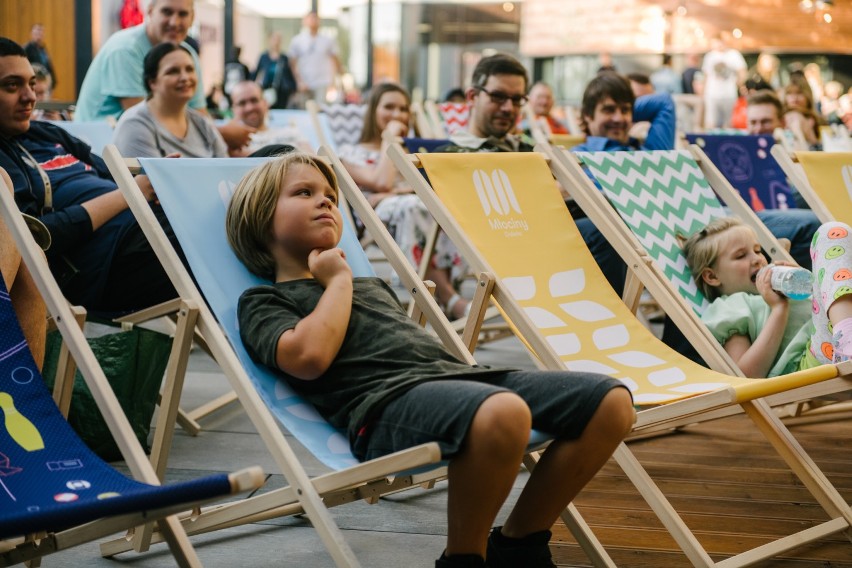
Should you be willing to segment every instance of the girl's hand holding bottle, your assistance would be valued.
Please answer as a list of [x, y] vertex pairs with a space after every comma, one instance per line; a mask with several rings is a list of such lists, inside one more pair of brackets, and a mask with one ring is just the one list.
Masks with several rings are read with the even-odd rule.
[[812, 295], [813, 285], [813, 277], [810, 271], [788, 262], [780, 261], [774, 264], [765, 266], [757, 275], [758, 281], [768, 277], [769, 285], [773, 290], [787, 298], [795, 300], [806, 300]]

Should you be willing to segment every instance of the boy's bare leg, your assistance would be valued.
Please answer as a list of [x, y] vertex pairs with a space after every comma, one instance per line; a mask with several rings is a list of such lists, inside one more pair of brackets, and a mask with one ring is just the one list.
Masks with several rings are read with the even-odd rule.
[[498, 393], [487, 398], [477, 410], [466, 439], [462, 453], [450, 461], [449, 470], [447, 555], [460, 554], [478, 554], [484, 558], [488, 534], [499, 510], [509, 493], [516, 478], [529, 438], [531, 426], [531, 415], [526, 403], [514, 393]]
[[630, 431], [635, 421], [635, 413], [628, 389], [616, 388], [607, 393], [579, 439], [568, 441], [555, 441], [549, 446], [536, 466], [521, 495], [501, 531], [505, 537], [520, 538], [535, 532], [551, 529], [560, 514], [587, 483], [603, 466]]

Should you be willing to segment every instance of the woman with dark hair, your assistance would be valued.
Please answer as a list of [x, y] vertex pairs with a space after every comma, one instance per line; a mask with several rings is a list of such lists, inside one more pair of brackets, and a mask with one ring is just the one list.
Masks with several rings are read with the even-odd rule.
[[256, 68], [249, 78], [257, 82], [263, 91], [264, 97], [272, 109], [286, 109], [291, 96], [296, 90], [296, 80], [292, 72], [289, 59], [281, 50], [281, 34], [277, 32], [272, 32], [269, 37], [269, 49], [260, 55]]
[[162, 157], [178, 154], [184, 157], [228, 157], [227, 145], [211, 121], [187, 105], [195, 94], [197, 80], [195, 67], [191, 54], [182, 46], [166, 42], [153, 47], [145, 57], [142, 80], [148, 93], [147, 99], [128, 109], [118, 121], [114, 135], [115, 144], [123, 155], [131, 157]]
[[[371, 90], [359, 144], [341, 146], [338, 153], [345, 167], [389, 230], [405, 255], [415, 267], [419, 264], [426, 241], [435, 223], [425, 206], [404, 181], [387, 154], [388, 143], [383, 136], [404, 137], [409, 132], [410, 108], [410, 96], [404, 88], [397, 84], [388, 82], [375, 85]], [[465, 271], [460, 255], [447, 237], [441, 232], [436, 247], [436, 251], [425, 277], [436, 283], [436, 295], [449, 317], [460, 318], [466, 314], [469, 303], [457, 293], [454, 283], [460, 280]]]

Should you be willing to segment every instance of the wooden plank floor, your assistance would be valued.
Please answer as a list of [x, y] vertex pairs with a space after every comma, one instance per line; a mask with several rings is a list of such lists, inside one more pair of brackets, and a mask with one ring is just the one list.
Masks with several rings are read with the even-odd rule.
[[[827, 516], [745, 416], [741, 415], [689, 428], [674, 434], [633, 442], [629, 446], [710, 555], [717, 561], [827, 520]], [[615, 462], [611, 461], [574, 502], [617, 565], [626, 568], [687, 567], [690, 563]], [[792, 433], [847, 501], [852, 503], [852, 418], [790, 427]], [[837, 534], [815, 545], [806, 546], [757, 565], [761, 567], [798, 568], [852, 567], [852, 542], [844, 534]], [[589, 562], [564, 525], [556, 524], [552, 544], [554, 559], [560, 566], [590, 566]]]

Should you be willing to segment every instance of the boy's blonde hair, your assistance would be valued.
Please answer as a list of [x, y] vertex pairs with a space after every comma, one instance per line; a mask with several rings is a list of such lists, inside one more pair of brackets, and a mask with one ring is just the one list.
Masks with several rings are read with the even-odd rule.
[[720, 295], [717, 288], [707, 283], [701, 276], [705, 269], [712, 268], [718, 258], [721, 246], [724, 241], [722, 235], [728, 230], [735, 227], [745, 227], [740, 219], [732, 217], [723, 217], [712, 221], [704, 228], [685, 239], [681, 239], [681, 246], [694, 279], [699, 289], [708, 300], [712, 301]]
[[226, 231], [229, 244], [242, 263], [254, 274], [268, 280], [274, 280], [276, 269], [275, 261], [269, 250], [275, 208], [285, 176], [291, 166], [301, 164], [316, 168], [326, 179], [334, 190], [339, 193], [336, 177], [330, 166], [319, 158], [307, 154], [295, 152], [270, 161], [253, 169], [243, 177], [236, 187], [227, 209], [226, 218]]

